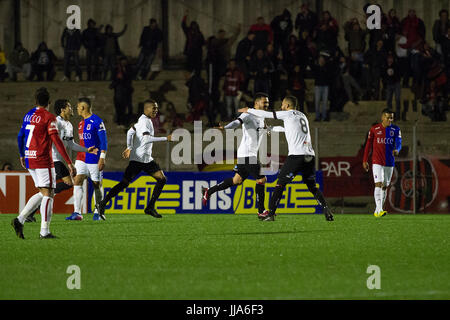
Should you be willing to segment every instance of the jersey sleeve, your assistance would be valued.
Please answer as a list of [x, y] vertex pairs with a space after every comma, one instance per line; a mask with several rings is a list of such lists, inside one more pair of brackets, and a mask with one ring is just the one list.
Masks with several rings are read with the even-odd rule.
[[24, 125], [22, 125], [17, 138], [19, 151], [20, 157], [25, 157], [25, 147], [24, 149], [25, 143], [25, 130], [23, 126]]
[[400, 151], [402, 147], [402, 140], [400, 127], [397, 132], [397, 134], [395, 138], [395, 150]]
[[276, 119], [276, 115], [275, 112], [269, 112], [262, 110], [258, 110], [250, 108], [249, 108], [247, 112], [248, 113], [254, 115], [258, 117], [265, 118], [272, 118]]
[[132, 150], [133, 150], [133, 143], [134, 137], [136, 133], [136, 130], [134, 124], [127, 132], [127, 149]]
[[101, 121], [98, 125], [98, 135], [100, 142], [100, 151], [107, 151], [107, 138], [105, 125], [104, 125], [103, 121], [99, 120]]
[[363, 162], [368, 162], [368, 160], [369, 154], [372, 148], [374, 136], [373, 126], [369, 131], [368, 136], [366, 143], [365, 149], [364, 151]]
[[47, 131], [49, 136], [56, 134], [58, 135], [59, 133], [58, 129], [57, 120], [53, 115], [50, 115], [48, 119], [47, 126]]

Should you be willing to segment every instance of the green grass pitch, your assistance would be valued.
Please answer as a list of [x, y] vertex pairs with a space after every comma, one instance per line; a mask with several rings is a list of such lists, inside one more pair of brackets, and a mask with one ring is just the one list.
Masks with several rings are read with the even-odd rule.
[[[276, 222], [259, 222], [255, 215], [165, 215], [161, 220], [144, 215], [107, 215], [107, 221], [92, 221], [92, 215], [87, 215], [83, 221], [64, 221], [65, 215], [54, 215], [50, 230], [60, 238], [52, 240], [39, 240], [40, 216], [37, 223], [26, 223], [24, 232], [26, 240], [18, 239], [9, 223], [16, 215], [1, 214], [0, 219], [0, 299], [450, 299], [450, 256], [450, 215], [390, 215], [378, 219], [370, 215], [335, 215], [335, 222], [327, 222], [322, 215], [278, 215]], [[66, 271], [69, 265], [78, 265], [81, 270], [81, 290], [69, 290], [66, 285], [69, 275]], [[380, 266], [381, 289], [368, 290], [367, 285], [368, 265]]]

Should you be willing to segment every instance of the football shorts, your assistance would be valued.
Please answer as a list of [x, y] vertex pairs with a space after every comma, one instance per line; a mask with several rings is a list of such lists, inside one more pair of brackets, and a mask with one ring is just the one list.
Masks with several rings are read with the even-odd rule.
[[56, 188], [56, 174], [54, 166], [53, 168], [32, 169], [28, 169], [29, 172], [33, 179], [36, 188]]
[[75, 164], [76, 172], [77, 170], [77, 175], [84, 175], [90, 178], [92, 181], [99, 182], [102, 180], [103, 176], [103, 171], [99, 171], [98, 166], [98, 164], [87, 164], [83, 161], [79, 160], [76, 160]]
[[375, 184], [376, 183], [383, 183], [383, 185], [387, 186], [390, 184], [393, 172], [394, 167], [384, 166], [376, 164], [372, 164], [372, 170]]

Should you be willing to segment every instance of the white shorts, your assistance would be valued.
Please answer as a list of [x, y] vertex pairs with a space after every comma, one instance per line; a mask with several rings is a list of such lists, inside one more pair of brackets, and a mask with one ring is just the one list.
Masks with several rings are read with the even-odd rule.
[[79, 160], [76, 160], [75, 164], [76, 172], [77, 170], [77, 175], [84, 175], [88, 177], [93, 181], [98, 182], [102, 181], [103, 173], [103, 171], [99, 171], [98, 166], [98, 164], [87, 164], [83, 161]]
[[373, 175], [375, 184], [380, 182], [384, 184], [382, 185], [389, 186], [389, 184], [390, 184], [393, 172], [394, 167], [384, 166], [379, 165], [377, 164], [373, 164], [372, 167]]
[[56, 188], [56, 174], [54, 166], [53, 168], [32, 169], [28, 169], [29, 172], [33, 179], [36, 188]]

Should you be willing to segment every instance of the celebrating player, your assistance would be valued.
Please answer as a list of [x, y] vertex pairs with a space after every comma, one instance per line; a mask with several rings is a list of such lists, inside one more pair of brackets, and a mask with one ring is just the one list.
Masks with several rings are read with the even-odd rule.
[[268, 214], [264, 217], [264, 221], [274, 221], [276, 209], [282, 196], [286, 184], [290, 183], [299, 172], [301, 172], [308, 189], [323, 208], [326, 220], [333, 221], [333, 215], [322, 193], [316, 186], [315, 175], [316, 175], [315, 164], [315, 153], [312, 147], [308, 118], [302, 112], [295, 110], [297, 105], [297, 99], [292, 96], [288, 96], [283, 99], [281, 107], [282, 111], [272, 112], [246, 108], [239, 109], [238, 112], [245, 112], [259, 117], [279, 119], [284, 121], [285, 132], [289, 151], [287, 159], [282, 168], [278, 176], [278, 183], [270, 200]]
[[56, 186], [55, 171], [54, 165], [51, 153], [52, 142], [59, 153], [68, 165], [69, 172], [72, 177], [76, 174], [76, 170], [72, 164], [71, 160], [65, 149], [63, 142], [58, 135], [57, 122], [56, 118], [48, 111], [50, 96], [48, 92], [45, 88], [39, 88], [35, 95], [37, 106], [29, 111], [25, 116], [18, 137], [18, 142], [21, 165], [29, 171], [39, 192], [30, 198], [23, 211], [17, 218], [13, 219], [12, 224], [18, 237], [24, 239], [23, 230], [23, 226], [28, 214], [31, 213], [36, 204], [40, 203], [41, 222], [40, 239], [56, 238], [50, 231], [50, 224], [52, 216], [54, 190]]
[[[65, 99], [58, 99], [54, 105], [54, 110], [56, 115], [57, 125], [59, 135], [70, 158], [72, 154], [72, 151], [79, 152], [87, 152], [97, 155], [98, 149], [94, 146], [87, 148], [83, 147], [74, 142], [73, 137], [73, 126], [69, 120], [73, 115], [73, 110], [69, 101]], [[69, 171], [65, 165], [64, 166], [63, 158], [57, 150], [55, 145], [52, 146], [52, 154], [56, 175], [56, 180], [62, 180], [62, 182], [58, 182], [54, 191], [55, 195], [65, 190], [72, 188], [73, 184]], [[38, 204], [36, 204], [36, 208], [32, 211], [34, 212], [28, 216], [26, 222], [36, 221], [34, 217]]]
[[388, 109], [383, 109], [381, 116], [381, 123], [372, 126], [369, 132], [363, 158], [363, 167], [368, 173], [369, 169], [369, 162], [368, 164], [369, 153], [372, 152], [372, 171], [375, 184], [374, 197], [376, 206], [374, 214], [375, 217], [382, 217], [388, 213], [383, 209], [387, 193], [387, 189], [390, 183], [395, 163], [395, 156], [398, 156], [400, 150], [402, 141], [400, 128], [392, 123], [394, 120], [394, 113]]
[[[91, 178], [94, 188], [94, 193], [95, 203], [98, 204], [102, 199], [102, 193], [101, 186], [103, 170], [105, 165], [107, 146], [107, 141], [106, 130], [102, 119], [96, 115], [92, 113], [92, 108], [90, 98], [80, 98], [77, 107], [78, 114], [84, 118], [78, 125], [78, 129], [80, 145], [88, 148], [95, 147], [101, 151], [100, 155], [87, 153], [78, 153], [75, 164], [78, 173], [74, 180], [74, 211], [71, 216], [67, 217], [66, 220], [82, 220], [81, 209], [83, 194], [82, 184], [87, 177]], [[100, 220], [100, 216], [94, 212], [93, 220]]]
[[[265, 127], [264, 119], [250, 114], [243, 113], [235, 120], [224, 127], [218, 127], [221, 129], [234, 129], [242, 125], [243, 131], [242, 139], [237, 152], [237, 156], [238, 160], [234, 170], [236, 172], [233, 178], [227, 178], [222, 182], [210, 188], [203, 188], [202, 201], [204, 207], [213, 193], [244, 183], [243, 182], [250, 175], [256, 179], [256, 185], [255, 190], [258, 206], [258, 218], [266, 217], [268, 213], [264, 206], [266, 177], [261, 174], [261, 166], [258, 160], [258, 151], [261, 141], [261, 136]], [[257, 110], [266, 110], [269, 105], [269, 101], [268, 96], [264, 93], [256, 93], [254, 101], [254, 108]]]
[[158, 105], [156, 101], [147, 99], [144, 103], [144, 114], [139, 118], [138, 122], [129, 129], [127, 133], [127, 147], [122, 154], [123, 158], [130, 159], [129, 164], [125, 171], [122, 181], [115, 185], [108, 193], [103, 200], [96, 205], [99, 215], [104, 219], [105, 206], [110, 200], [116, 196], [133, 181], [134, 178], [142, 171], [156, 179], [156, 184], [153, 191], [151, 199], [148, 199], [148, 204], [143, 212], [156, 218], [163, 218], [155, 209], [155, 204], [160, 195], [167, 180], [162, 170], [152, 157], [152, 147], [154, 142], [163, 141], [171, 141], [171, 135], [164, 137], [155, 137], [153, 124], [151, 119], [156, 117], [158, 113]]

